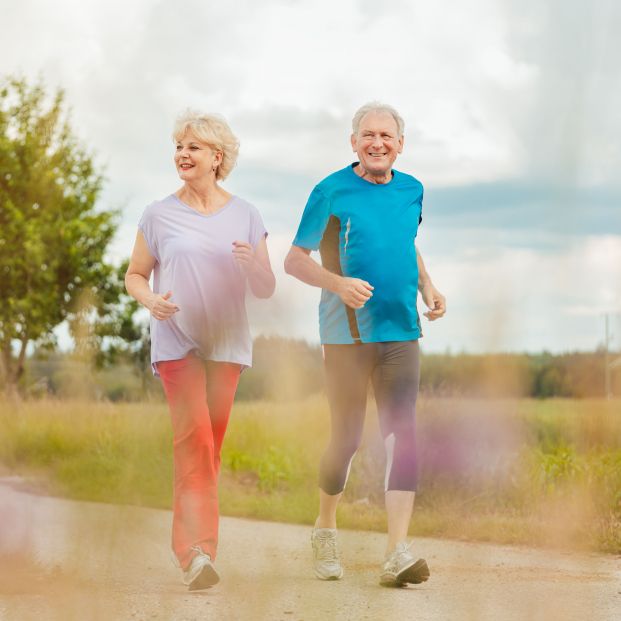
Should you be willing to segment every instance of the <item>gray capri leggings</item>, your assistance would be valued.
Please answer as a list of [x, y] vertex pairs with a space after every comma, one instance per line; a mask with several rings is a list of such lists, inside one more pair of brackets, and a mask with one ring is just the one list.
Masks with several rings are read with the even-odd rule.
[[324, 359], [328, 397], [331, 413], [331, 438], [320, 464], [319, 487], [329, 495], [339, 494], [344, 489], [352, 459], [361, 442], [366, 409], [368, 383], [372, 381], [378, 412], [381, 432], [386, 446], [387, 457], [385, 490], [415, 491], [417, 478], [415, 420], [415, 408], [419, 383], [419, 346], [417, 341], [351, 344], [347, 345], [324, 345]]

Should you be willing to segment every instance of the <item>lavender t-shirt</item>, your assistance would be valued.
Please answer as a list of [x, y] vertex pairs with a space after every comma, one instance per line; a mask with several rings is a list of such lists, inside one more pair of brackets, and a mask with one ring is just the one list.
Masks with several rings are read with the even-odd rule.
[[161, 322], [151, 317], [151, 361], [154, 372], [157, 376], [156, 362], [179, 359], [192, 352], [207, 360], [238, 363], [249, 367], [252, 362], [252, 345], [245, 308], [246, 278], [232, 256], [233, 240], [247, 241], [254, 247], [267, 233], [260, 215], [254, 206], [234, 195], [219, 212], [206, 215], [194, 210], [173, 194], [147, 206], [138, 225], [156, 262], [153, 274], [153, 291], [162, 295], [172, 291], [171, 300], [181, 309], [169, 319]]

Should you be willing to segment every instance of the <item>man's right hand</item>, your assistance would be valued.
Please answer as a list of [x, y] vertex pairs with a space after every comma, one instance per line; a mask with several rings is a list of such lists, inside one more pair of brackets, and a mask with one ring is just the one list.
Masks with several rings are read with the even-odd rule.
[[347, 306], [356, 309], [362, 308], [371, 297], [374, 287], [367, 282], [357, 278], [345, 277], [341, 277], [335, 292]]

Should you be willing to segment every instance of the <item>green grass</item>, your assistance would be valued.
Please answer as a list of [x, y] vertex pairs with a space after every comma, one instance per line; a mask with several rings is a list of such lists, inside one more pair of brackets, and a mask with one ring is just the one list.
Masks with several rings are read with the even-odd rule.
[[[411, 534], [496, 542], [560, 546], [566, 548], [621, 552], [621, 403], [592, 400], [470, 400], [421, 398], [418, 409], [420, 484]], [[170, 424], [164, 403], [114, 404], [64, 401], [28, 401], [20, 404], [0, 403], [0, 461], [9, 471], [44, 480], [50, 493], [73, 498], [167, 508], [171, 506], [172, 457]], [[317, 466], [329, 435], [329, 412], [322, 396], [295, 403], [242, 402], [235, 405], [224, 447], [220, 497], [223, 514], [311, 524], [315, 517]], [[342, 527], [384, 530], [386, 517], [382, 508], [384, 455], [374, 410], [370, 408], [363, 444], [355, 459], [338, 520]]]

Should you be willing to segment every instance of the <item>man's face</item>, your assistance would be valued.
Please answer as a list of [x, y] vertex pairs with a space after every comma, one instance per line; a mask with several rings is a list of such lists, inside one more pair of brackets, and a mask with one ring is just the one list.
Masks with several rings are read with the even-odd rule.
[[357, 153], [360, 162], [365, 170], [372, 175], [380, 176], [389, 173], [398, 154], [402, 152], [403, 144], [403, 136], [399, 137], [397, 123], [390, 113], [373, 111], [366, 114], [361, 120], [357, 134], [352, 134], [351, 139], [352, 148]]

